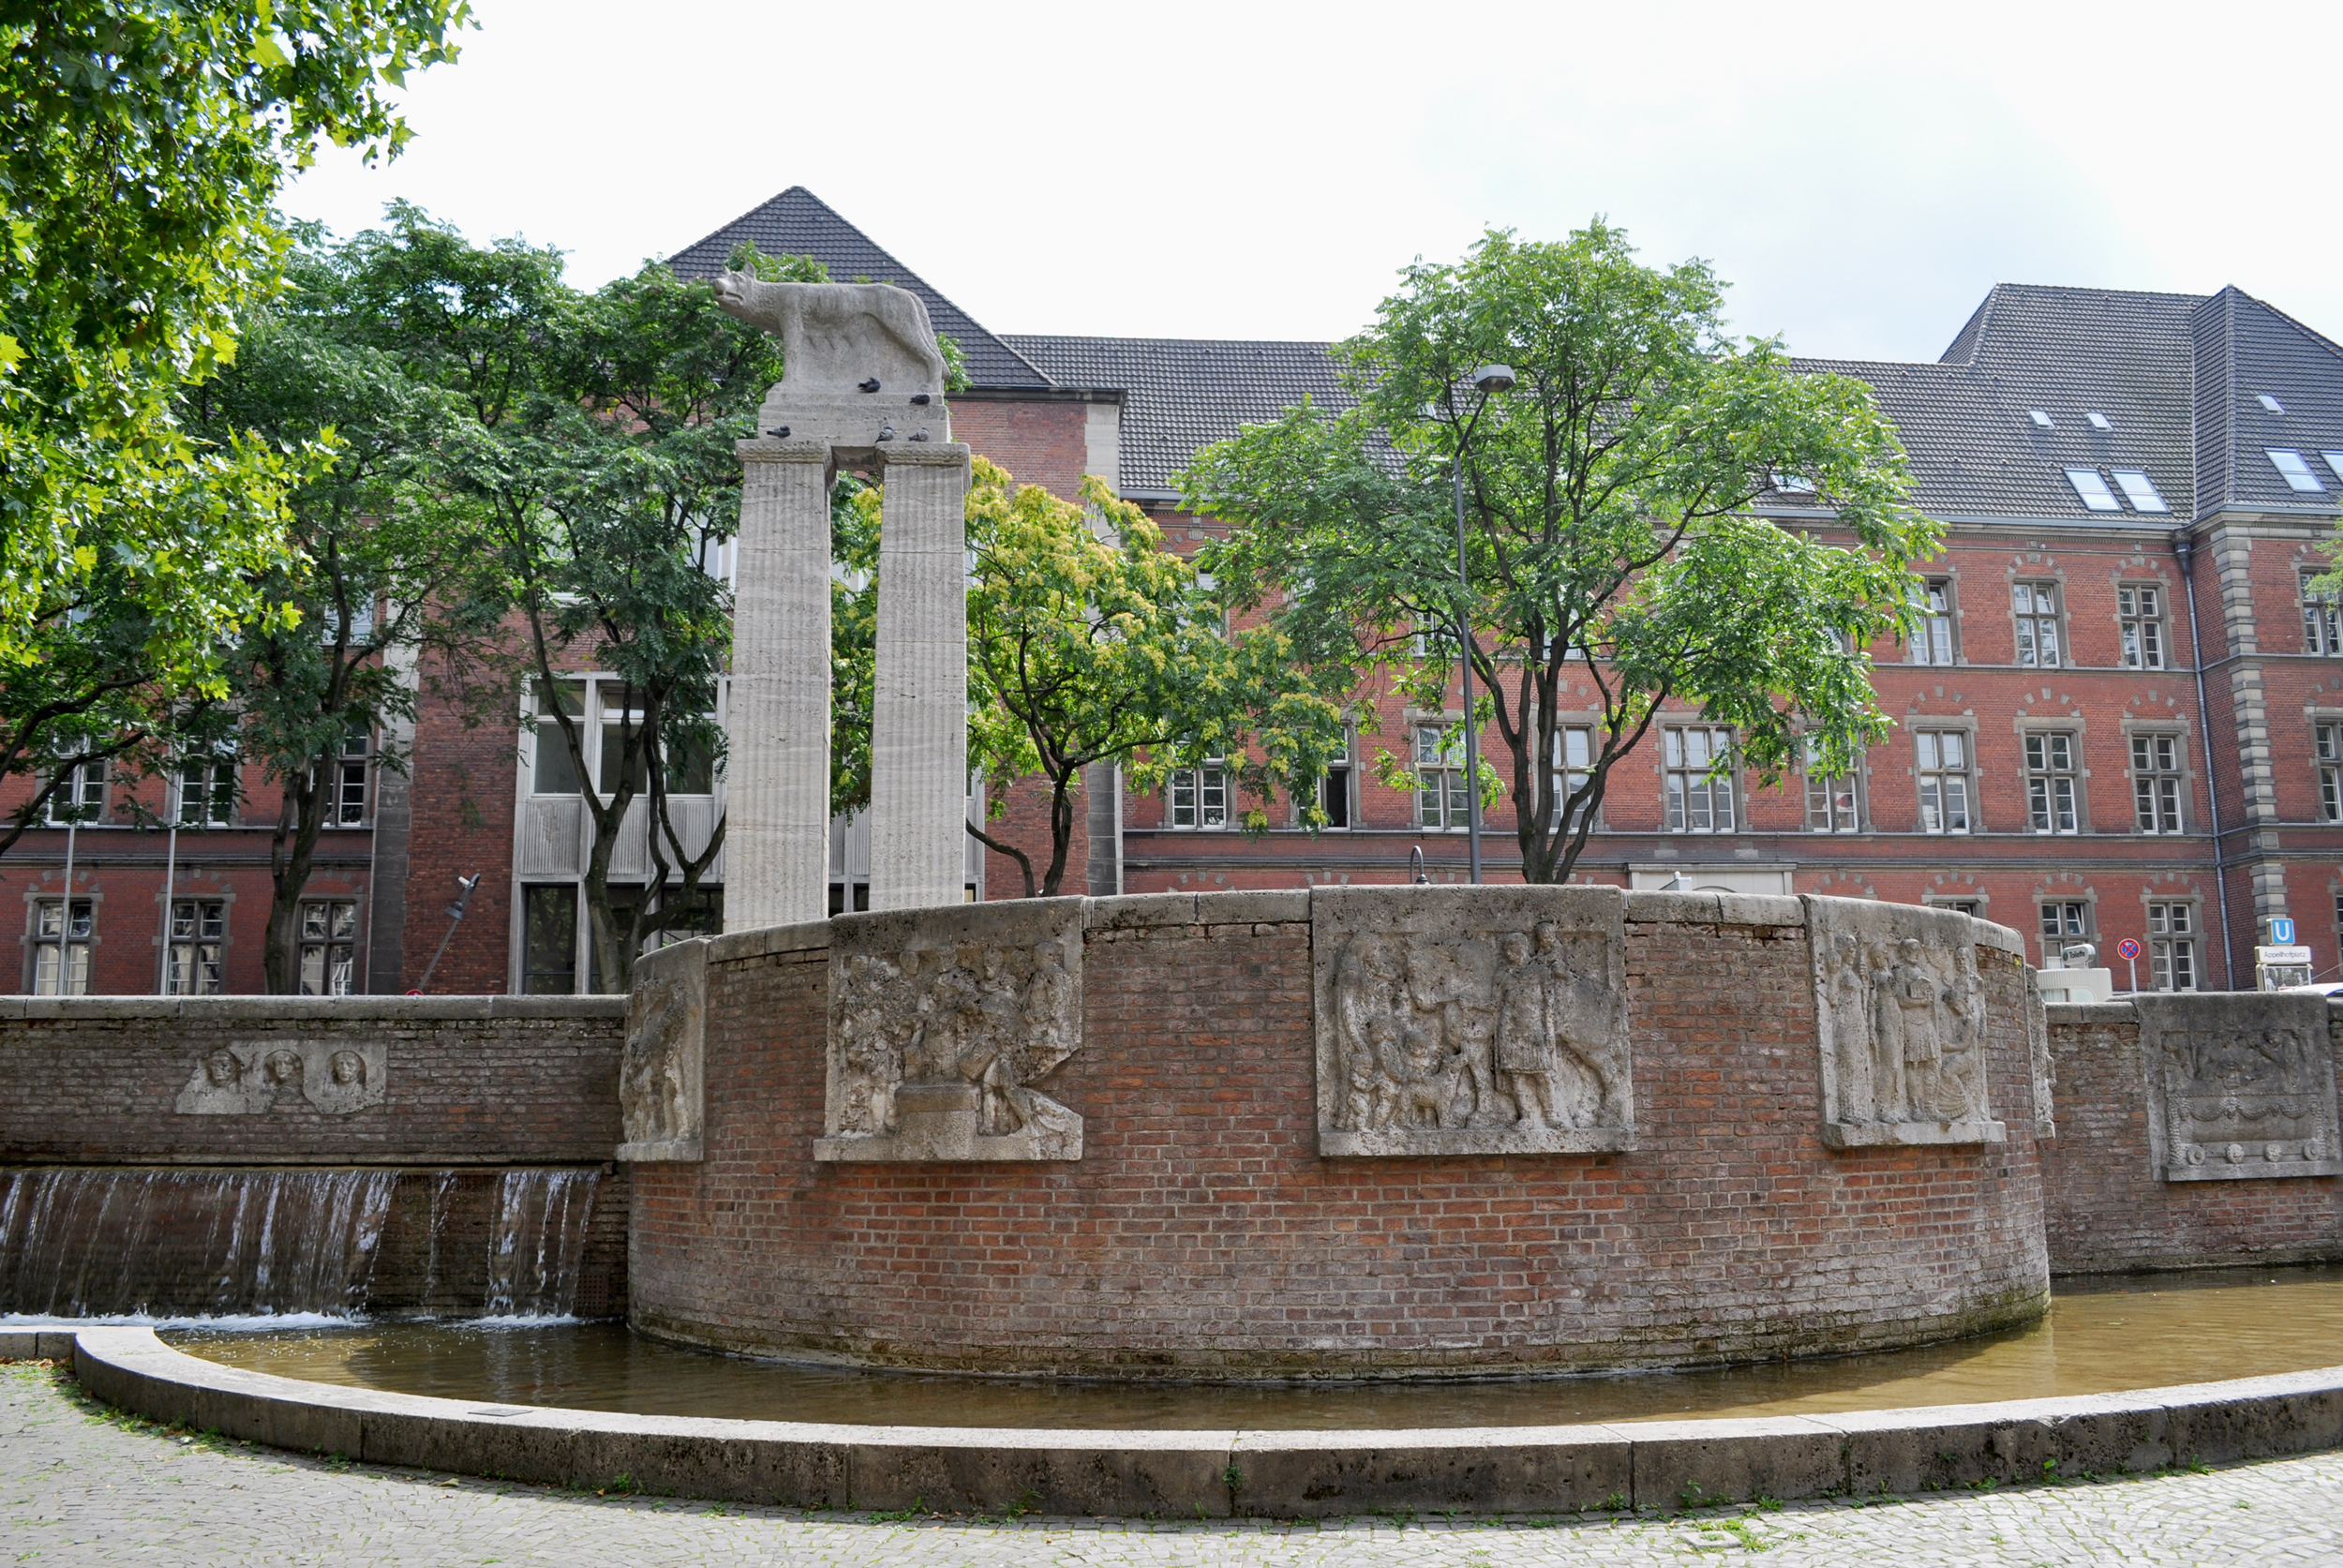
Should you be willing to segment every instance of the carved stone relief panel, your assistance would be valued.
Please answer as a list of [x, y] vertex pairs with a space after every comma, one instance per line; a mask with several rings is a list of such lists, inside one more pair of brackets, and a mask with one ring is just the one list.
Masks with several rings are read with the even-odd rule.
[[1608, 1152], [1634, 1147], [1634, 1105], [1625, 1006], [1623, 895], [1619, 889], [1578, 887], [1449, 889], [1414, 887], [1320, 889], [1311, 895], [1319, 1152], [1327, 1157]]
[[839, 917], [831, 924], [826, 1135], [815, 1142], [815, 1159], [831, 1161], [1074, 1160], [1082, 1157], [1082, 1117], [1038, 1089], [1082, 1044], [1082, 1002], [1083, 900], [1052, 899]]
[[2336, 1084], [2325, 997], [2316, 994], [2233, 993], [2200, 994], [2149, 994], [2135, 997], [2147, 1084], [2152, 1157], [2159, 1175], [2168, 1182], [2343, 1175], [2343, 1147], [2338, 1144]]
[[188, 1081], [177, 1098], [174, 1110], [180, 1114], [258, 1114], [280, 1108], [309, 1110], [331, 1115], [349, 1115], [383, 1103], [386, 1093], [386, 1047], [381, 1043], [341, 1038], [321, 1040], [272, 1038], [248, 1041], [229, 1041], [204, 1052], [193, 1065]]
[[1823, 1097], [1823, 1140], [1829, 1147], [2003, 1142], [2007, 1129], [1988, 1109], [1985, 1056], [1988, 1017], [1970, 917], [1953, 911], [1857, 900], [1806, 897], [1807, 929], [1812, 949]]
[[694, 938], [643, 956], [635, 963], [619, 1077], [622, 1141], [616, 1151], [617, 1159], [638, 1162], [690, 1162], [703, 1158], [704, 1108], [704, 1053], [709, 942]]

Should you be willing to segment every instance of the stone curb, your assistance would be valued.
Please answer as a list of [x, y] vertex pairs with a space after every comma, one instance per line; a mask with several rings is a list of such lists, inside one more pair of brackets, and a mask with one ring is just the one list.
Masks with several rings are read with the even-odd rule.
[[0, 1357], [72, 1355], [77, 1376], [96, 1397], [138, 1414], [282, 1447], [362, 1460], [558, 1485], [604, 1487], [623, 1473], [639, 1491], [808, 1507], [1166, 1517], [1312, 1517], [1391, 1511], [1549, 1512], [1629, 1506], [1667, 1510], [1754, 1500], [1889, 1493], [2229, 1462], [2343, 1446], [2343, 1368], [2089, 1396], [1825, 1415], [1541, 1426], [1366, 1431], [1123, 1431], [874, 1426], [636, 1415], [487, 1404], [333, 1386], [220, 1366], [169, 1348], [148, 1328], [0, 1331]]

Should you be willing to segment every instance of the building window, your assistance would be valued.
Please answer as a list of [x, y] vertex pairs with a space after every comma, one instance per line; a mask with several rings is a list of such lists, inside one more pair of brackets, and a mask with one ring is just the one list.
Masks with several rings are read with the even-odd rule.
[[2130, 738], [2137, 829], [2142, 833], [2177, 833], [2182, 831], [2181, 810], [2182, 790], [2180, 737], [2170, 734], [2136, 734]]
[[329, 824], [341, 827], [363, 827], [366, 816], [368, 770], [369, 732], [363, 728], [351, 731], [334, 766], [332, 792], [329, 802]]
[[354, 973], [354, 946], [358, 910], [354, 901], [319, 901], [300, 904], [299, 994], [307, 995], [346, 995], [351, 993]]
[[1828, 775], [1819, 770], [1816, 744], [1811, 739], [1806, 741], [1805, 774], [1806, 818], [1809, 830], [1819, 832], [1851, 832], [1858, 830], [1857, 779], [1852, 775]]
[[2305, 652], [2327, 655], [2343, 654], [2343, 619], [2334, 595], [2318, 590], [2314, 585], [2319, 574], [2306, 571], [2300, 577], [2305, 633]]
[[2321, 493], [2323, 486], [2298, 451], [2288, 449], [2265, 449], [2266, 455], [2292, 490], [2304, 493]]
[[1201, 767], [1173, 770], [1169, 779], [1170, 826], [1183, 829], [1210, 829], [1226, 828], [1228, 820], [1228, 774], [1223, 758], [1207, 758]]
[[2197, 971], [2194, 950], [2194, 926], [2191, 903], [2184, 902], [2147, 903], [2147, 918], [2153, 990], [2163, 992], [2195, 991]]
[[1714, 726], [1669, 726], [1664, 729], [1664, 759], [1667, 830], [1686, 832], [1730, 832], [1735, 827], [1734, 783], [1730, 767], [1732, 735], [1729, 728]]
[[1916, 733], [1921, 823], [1923, 833], [1965, 833], [1970, 831], [1969, 793], [1966, 734], [1957, 730], [1922, 730]]
[[1469, 825], [1469, 787], [1464, 767], [1463, 733], [1460, 724], [1454, 729], [1440, 724], [1418, 724], [1415, 728], [1414, 770], [1418, 780], [1419, 825], [1432, 830], [1464, 830]]
[[1940, 898], [1931, 896], [1925, 901], [1930, 906], [1948, 910], [1977, 918], [1982, 918], [1982, 900], [1977, 898]]
[[1346, 734], [1343, 752], [1339, 757], [1330, 763], [1320, 782], [1318, 792], [1318, 803], [1324, 815], [1326, 829], [1348, 829], [1351, 825], [1351, 789], [1353, 773], [1351, 741]]
[[1909, 647], [1910, 662], [1917, 665], [1950, 665], [1953, 662], [1953, 615], [1950, 609], [1950, 579], [1935, 578], [1927, 580], [1917, 590], [1914, 604], [1918, 621]]
[[528, 994], [570, 994], [576, 989], [576, 946], [577, 889], [575, 884], [526, 887], [523, 890], [524, 927], [522, 992]]
[[2088, 940], [2090, 930], [2090, 905], [2088, 901], [2051, 901], [2042, 903], [2039, 907], [2041, 934], [2045, 965], [2059, 956], [2065, 946]]
[[2055, 667], [2061, 664], [2056, 585], [2049, 582], [2022, 582], [2013, 585], [2013, 606], [2016, 614], [2017, 661], [2021, 666]]
[[1572, 797], [1587, 789], [1591, 779], [1592, 726], [1566, 725], [1557, 728], [1554, 744], [1555, 753], [1548, 786], [1555, 804], [1555, 826], [1560, 829], [1571, 824], [1567, 813]]
[[579, 795], [580, 784], [576, 764], [555, 713], [554, 702], [560, 702], [560, 711], [582, 724], [585, 708], [585, 681], [564, 680], [549, 685], [542, 681], [534, 683], [534, 753], [531, 789], [538, 795]]
[[201, 827], [229, 825], [233, 819], [236, 787], [237, 758], [231, 742], [214, 749], [182, 757], [174, 779], [176, 797], [174, 819], [181, 826]]
[[69, 763], [62, 769], [67, 780], [51, 795], [47, 808], [47, 824], [60, 828], [75, 823], [89, 823], [102, 816], [105, 804], [108, 766], [106, 759], [84, 759]]
[[2315, 752], [2319, 774], [2321, 816], [2328, 821], [2343, 821], [2343, 724], [2322, 723], [2314, 725]]
[[2151, 669], [2165, 668], [2164, 641], [2160, 590], [2153, 585], [2120, 585], [2118, 590], [2123, 662], [2127, 667]]
[[222, 963], [227, 903], [218, 900], [174, 900], [172, 906], [170, 952], [166, 976], [166, 994], [219, 994], [222, 990]]
[[34, 995], [82, 995], [89, 993], [92, 943], [94, 933], [94, 900], [76, 898], [71, 900], [69, 923], [65, 899], [39, 900], [34, 907]]
[[2032, 830], [2044, 833], [2073, 833], [2079, 830], [2078, 799], [2081, 788], [2077, 775], [2075, 738], [2070, 731], [2031, 732], [2022, 737]]

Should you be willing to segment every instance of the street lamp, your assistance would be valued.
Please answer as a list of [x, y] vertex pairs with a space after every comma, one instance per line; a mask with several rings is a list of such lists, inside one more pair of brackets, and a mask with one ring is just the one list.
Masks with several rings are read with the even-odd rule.
[[1472, 372], [1471, 381], [1483, 397], [1471, 422], [1460, 426], [1456, 450], [1452, 460], [1458, 575], [1462, 595], [1458, 623], [1467, 773], [1469, 880], [1473, 886], [1482, 884], [1477, 736], [1473, 716], [1469, 582], [1467, 568], [1463, 463], [1470, 432], [1488, 396], [1511, 389], [1517, 381], [1511, 367], [1502, 364], [1486, 364]]

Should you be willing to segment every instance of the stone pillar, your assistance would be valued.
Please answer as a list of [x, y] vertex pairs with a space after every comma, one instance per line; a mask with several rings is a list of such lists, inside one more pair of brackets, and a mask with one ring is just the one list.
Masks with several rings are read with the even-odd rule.
[[872, 909], [928, 908], [963, 902], [966, 768], [966, 647], [964, 506], [970, 477], [970, 450], [963, 442], [892, 443], [880, 451], [885, 467], [880, 550], [872, 763]]
[[829, 776], [831, 449], [828, 441], [757, 439], [736, 443], [745, 468], [740, 526], [736, 546], [735, 619], [727, 732], [724, 930], [732, 932], [823, 919], [827, 914]]

